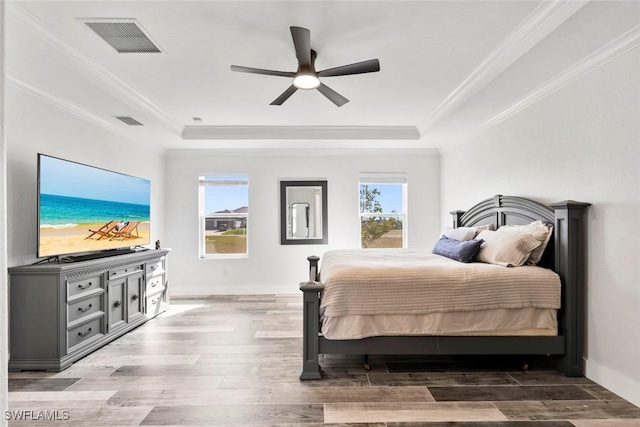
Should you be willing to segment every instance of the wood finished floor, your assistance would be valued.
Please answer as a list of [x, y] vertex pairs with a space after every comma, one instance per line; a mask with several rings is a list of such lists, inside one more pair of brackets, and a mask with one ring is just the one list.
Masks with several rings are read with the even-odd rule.
[[640, 426], [640, 409], [586, 378], [567, 378], [553, 370], [547, 360], [529, 359], [530, 371], [520, 371], [521, 359], [454, 357], [371, 357], [372, 371], [366, 372], [358, 356], [324, 356], [322, 362], [325, 377], [322, 381], [300, 382], [302, 312], [301, 295], [270, 296], [219, 296], [203, 298], [173, 298], [170, 311], [79, 361], [63, 372], [22, 372], [9, 374], [9, 402], [11, 410], [47, 414], [68, 415], [68, 419], [50, 422], [42, 420], [10, 421], [8, 425], [107, 426], [305, 426], [440, 427], [453, 424], [464, 427], [555, 427]]

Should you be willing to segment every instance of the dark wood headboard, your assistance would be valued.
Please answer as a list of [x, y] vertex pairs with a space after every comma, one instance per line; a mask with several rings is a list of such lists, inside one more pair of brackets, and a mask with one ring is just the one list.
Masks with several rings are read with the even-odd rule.
[[[492, 224], [495, 230], [504, 225], [524, 225], [538, 220], [555, 226], [555, 212], [553, 208], [531, 200], [519, 197], [497, 195], [493, 197], [482, 201], [466, 211], [452, 211], [454, 228]], [[538, 265], [555, 270], [555, 256], [554, 244], [555, 233], [553, 233], [541, 260]]]
[[486, 199], [466, 211], [452, 211], [454, 227], [493, 224], [497, 230], [501, 225], [522, 225], [538, 220], [554, 225], [552, 237], [540, 262], [540, 266], [552, 269], [560, 276], [562, 283], [562, 301], [558, 319], [560, 334], [565, 335], [567, 340], [567, 348], [580, 349], [565, 360], [568, 365], [564, 367], [564, 372], [581, 369], [583, 341], [585, 270], [586, 266], [585, 247], [585, 224], [586, 208], [591, 204], [569, 200], [556, 203], [547, 206], [535, 201], [519, 197], [497, 195], [492, 198]]

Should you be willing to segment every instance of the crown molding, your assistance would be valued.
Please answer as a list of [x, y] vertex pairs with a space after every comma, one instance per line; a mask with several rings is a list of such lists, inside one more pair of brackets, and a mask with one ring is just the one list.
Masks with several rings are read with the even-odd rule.
[[114, 133], [130, 138], [132, 137], [129, 133], [102, 118], [90, 113], [73, 103], [56, 95], [50, 93], [43, 89], [39, 88], [32, 84], [23, 81], [11, 75], [7, 75], [6, 78], [8, 85], [18, 89], [47, 102], [63, 110]]
[[431, 114], [418, 128], [422, 136], [426, 133], [438, 122], [457, 109], [504, 71], [587, 3], [589, 0], [562, 0], [564, 1], [543, 2], [513, 31], [500, 44], [480, 65], [437, 106]]
[[263, 156], [267, 157], [276, 156], [299, 156], [303, 157], [314, 156], [342, 156], [383, 155], [387, 156], [394, 155], [437, 156], [440, 154], [438, 149], [426, 147], [422, 148], [394, 147], [342, 148], [329, 147], [325, 148], [320, 147], [312, 148], [271, 148], [243, 148], [239, 149], [229, 148], [185, 149], [170, 149], [165, 151], [166, 156], [195, 156], [200, 157], [208, 155], [223, 156], [238, 156], [242, 157], [251, 156]]
[[183, 127], [182, 138], [186, 140], [215, 140], [219, 139], [230, 140], [235, 140], [239, 139], [246, 140], [260, 139], [267, 140], [287, 140], [291, 139], [316, 140], [419, 140], [418, 130], [412, 126], [196, 126], [192, 125]]
[[640, 25], [638, 25], [605, 45], [591, 54], [568, 68], [557, 76], [546, 82], [516, 102], [512, 104], [500, 113], [494, 116], [475, 129], [474, 134], [483, 132], [533, 104], [550, 95], [587, 74], [603, 66], [614, 59], [639, 46], [640, 46]]
[[442, 145], [439, 149], [440, 154], [444, 154], [462, 145], [471, 141], [477, 136], [510, 117], [591, 72], [633, 49], [640, 46], [640, 25], [638, 25], [571, 66], [561, 73], [543, 84], [486, 121], [458, 141], [446, 145]]
[[41, 21], [15, 2], [6, 2], [9, 6], [7, 16], [16, 20], [45, 42], [49, 44], [64, 54], [82, 68], [87, 71], [92, 80], [103, 86], [108, 93], [120, 95], [123, 102], [142, 108], [145, 112], [157, 118], [162, 125], [172, 133], [178, 135], [182, 132], [183, 124], [177, 119], [166, 112], [154, 103], [103, 67], [89, 60], [57, 36]]
[[6, 75], [6, 81], [7, 85], [13, 87], [33, 96], [67, 112], [113, 133], [132, 141], [138, 143], [142, 142], [158, 150], [158, 147], [153, 142], [132, 133], [100, 117], [90, 113], [79, 106], [69, 101], [51, 93], [32, 84], [23, 81], [11, 75]]

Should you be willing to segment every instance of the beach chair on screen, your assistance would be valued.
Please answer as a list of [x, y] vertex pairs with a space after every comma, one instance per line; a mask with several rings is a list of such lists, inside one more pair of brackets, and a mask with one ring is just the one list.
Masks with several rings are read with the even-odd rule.
[[[128, 239], [139, 238], [138, 230], [138, 226], [141, 221], [129, 221], [123, 228], [119, 230], [113, 230], [110, 240], [119, 239], [123, 240]], [[132, 234], [135, 230], [135, 236]]]
[[97, 241], [103, 238], [112, 237], [112, 232], [120, 221], [118, 220], [112, 220], [96, 230], [89, 229], [90, 235], [84, 238], [85, 240], [90, 238], [97, 234], [98, 236]]

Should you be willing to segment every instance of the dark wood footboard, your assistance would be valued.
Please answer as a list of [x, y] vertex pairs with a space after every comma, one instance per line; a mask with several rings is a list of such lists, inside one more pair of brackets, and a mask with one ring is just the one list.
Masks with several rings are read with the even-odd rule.
[[558, 314], [558, 336], [430, 336], [374, 337], [356, 340], [327, 340], [320, 333], [320, 315], [319, 310], [323, 287], [319, 280], [319, 257], [310, 256], [309, 281], [299, 284], [303, 295], [303, 368], [300, 380], [321, 379], [319, 354], [355, 354], [478, 355], [558, 355], [558, 370], [568, 376], [582, 376], [584, 372], [583, 364], [584, 324], [585, 250], [585, 209], [591, 204], [572, 201], [565, 201], [546, 206], [534, 201], [517, 197], [496, 196], [479, 203], [468, 211], [453, 211], [454, 227], [493, 224], [496, 229], [503, 225], [522, 224], [538, 220], [554, 224], [554, 232], [541, 262], [542, 266], [552, 269], [560, 276], [562, 284], [561, 307]]
[[319, 282], [309, 281], [300, 284], [300, 289], [303, 293], [303, 367], [300, 379], [302, 380], [321, 379], [319, 360], [319, 313], [320, 293], [324, 287]]
[[306, 259], [309, 261], [309, 281], [300, 283], [300, 289], [303, 293], [303, 369], [300, 378], [302, 380], [321, 379], [319, 360], [319, 351], [318, 342], [320, 329], [319, 324], [320, 318], [319, 311], [320, 295], [323, 288], [322, 284], [317, 281], [319, 278], [319, 272], [318, 263], [320, 258], [316, 256], [311, 256]]

